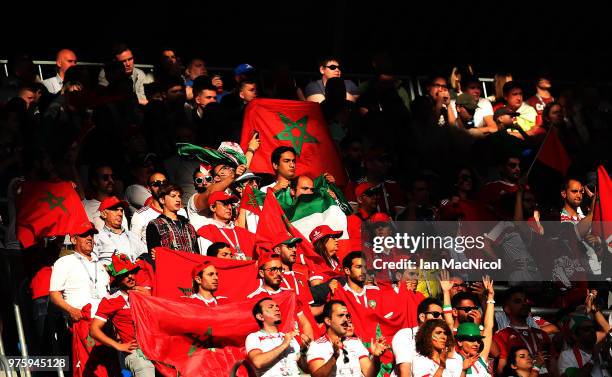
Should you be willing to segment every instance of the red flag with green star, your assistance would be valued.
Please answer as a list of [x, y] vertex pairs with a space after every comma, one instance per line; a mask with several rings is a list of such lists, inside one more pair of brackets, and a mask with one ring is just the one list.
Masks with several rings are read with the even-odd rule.
[[249, 168], [254, 172], [274, 174], [270, 160], [272, 151], [279, 146], [291, 146], [296, 150], [297, 154], [296, 174], [316, 177], [323, 173], [328, 172], [334, 176], [338, 185], [343, 186], [348, 182], [337, 147], [332, 140], [319, 104], [312, 102], [269, 99], [254, 99], [246, 108], [243, 124], [240, 146], [245, 150], [254, 132], [258, 132], [261, 145], [254, 155]]
[[44, 237], [63, 236], [71, 233], [89, 223], [89, 220], [80, 199], [71, 182], [61, 181], [56, 182], [36, 181], [25, 181], [22, 185], [16, 200], [17, 219], [16, 234], [23, 247], [27, 248], [35, 244]]

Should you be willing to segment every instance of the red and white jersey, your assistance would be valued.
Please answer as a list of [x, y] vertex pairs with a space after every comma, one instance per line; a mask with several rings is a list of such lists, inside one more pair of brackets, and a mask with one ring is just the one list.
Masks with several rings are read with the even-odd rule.
[[[264, 377], [289, 376], [293, 376], [297, 377], [301, 375], [297, 362], [300, 356], [300, 346], [296, 340], [292, 339], [288, 348], [279, 355], [274, 364], [266, 368], [256, 369], [256, 375]], [[284, 339], [285, 334], [281, 332], [275, 333], [268, 333], [262, 330], [247, 335], [245, 346], [247, 355], [254, 350], [259, 350], [265, 353], [270, 351], [282, 344]]]
[[561, 210], [560, 217], [560, 221], [563, 222], [570, 222], [574, 224], [576, 224], [582, 220], [585, 216], [580, 207], [578, 207], [576, 212], [577, 212], [575, 216], [570, 215], [565, 209], [565, 208]]
[[360, 293], [355, 291], [349, 287], [348, 283], [343, 286], [344, 291], [351, 293], [357, 303], [365, 308], [375, 310], [380, 303], [380, 288], [376, 286], [365, 285]]
[[134, 321], [131, 312], [127, 293], [120, 291], [118, 291], [113, 294], [105, 297], [101, 300], [96, 313], [93, 317], [106, 322], [110, 319], [112, 323], [117, 330], [120, 339], [122, 343], [128, 343], [135, 339], [135, 330]]
[[200, 303], [208, 307], [214, 306], [218, 306], [220, 304], [226, 303], [228, 299], [227, 297], [223, 296], [214, 296], [210, 299], [207, 299], [202, 296], [198, 293], [189, 296], [188, 298], [191, 302], [195, 302]]
[[[335, 366], [330, 376], [350, 376], [359, 377], [363, 376], [360, 365], [360, 360], [365, 357], [369, 357], [369, 353], [359, 338], [355, 337], [348, 337], [343, 342], [343, 347], [348, 357], [348, 363], [344, 363], [345, 353], [341, 350]], [[311, 343], [307, 353], [307, 360], [309, 367], [314, 360], [322, 360], [326, 362], [333, 356], [333, 347], [328, 335], [324, 336]]]
[[210, 224], [203, 226], [197, 230], [198, 236], [203, 238], [202, 242], [199, 241], [199, 244], [202, 248], [201, 253], [205, 255], [208, 248], [213, 242], [223, 242], [229, 244], [235, 257], [241, 254], [250, 259], [253, 258], [253, 253], [255, 238], [255, 234], [243, 228], [231, 225], [233, 224], [228, 225], [215, 222], [214, 224]]
[[300, 272], [296, 271], [285, 271], [283, 274], [283, 281], [280, 288], [285, 288], [290, 289], [295, 291], [298, 297], [302, 302], [303, 304], [308, 305], [314, 304], [314, 300], [312, 296], [306, 275]]

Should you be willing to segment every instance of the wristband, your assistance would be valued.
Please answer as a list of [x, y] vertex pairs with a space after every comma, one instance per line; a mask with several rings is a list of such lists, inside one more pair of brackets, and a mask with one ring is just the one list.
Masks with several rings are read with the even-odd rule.
[[444, 305], [443, 308], [444, 312], [446, 310], [452, 310], [452, 306], [450, 305]]
[[251, 148], [249, 148], [248, 147], [247, 152], [253, 152], [251, 153], [255, 154], [255, 150]]
[[486, 303], [489, 304], [494, 304], [497, 302], [494, 300], [487, 300]]

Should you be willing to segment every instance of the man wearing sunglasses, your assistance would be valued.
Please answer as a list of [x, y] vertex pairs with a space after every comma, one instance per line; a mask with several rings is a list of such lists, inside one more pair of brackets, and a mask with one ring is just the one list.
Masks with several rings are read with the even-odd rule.
[[[343, 301], [331, 300], [324, 305], [323, 314], [326, 331], [325, 335], [313, 342], [308, 349], [307, 356], [308, 367], [312, 377], [343, 376], [359, 376], [374, 377], [377, 373], [378, 357], [389, 347], [382, 336], [373, 341], [369, 351], [364, 346], [361, 340], [357, 337], [348, 337], [348, 332], [351, 327], [351, 319], [346, 305]], [[370, 353], [375, 358], [370, 360]]]
[[[89, 180], [90, 186], [93, 191], [93, 196], [89, 199], [85, 199], [82, 201], [90, 221], [94, 223], [94, 225], [99, 232], [104, 228], [104, 221], [100, 216], [99, 208], [102, 201], [112, 196], [115, 189], [115, 181], [117, 178], [114, 174], [112, 167], [102, 164], [104, 165], [96, 165], [92, 166], [89, 172]], [[128, 227], [128, 223], [126, 218], [124, 217], [122, 221], [122, 225], [126, 230]]]
[[[130, 230], [136, 236], [146, 245], [146, 228], [149, 222], [163, 213], [161, 205], [159, 202], [159, 192], [162, 187], [169, 183], [165, 175], [159, 172], [156, 172], [149, 176], [147, 185], [151, 193], [151, 198], [146, 202], [144, 206], [134, 213], [132, 217]], [[187, 217], [186, 210], [182, 209], [177, 213], [183, 217]]]
[[[321, 60], [319, 66], [319, 71], [321, 74], [321, 79], [310, 83], [305, 87], [304, 94], [307, 100], [320, 103], [325, 100], [325, 87], [328, 80], [332, 78], [341, 76], [341, 65], [338, 59], [334, 57], [326, 57]], [[346, 99], [353, 102], [356, 102], [359, 95], [359, 89], [351, 80], [345, 80], [346, 94]]]
[[452, 314], [454, 321], [452, 329], [455, 333], [460, 324], [467, 322], [472, 322], [480, 325], [482, 321], [482, 315], [480, 311], [480, 307], [478, 305], [478, 300], [471, 293], [465, 292], [459, 292], [451, 298]]
[[411, 327], [404, 328], [398, 331], [393, 338], [392, 343], [392, 349], [395, 356], [395, 360], [396, 364], [395, 371], [396, 376], [401, 377], [411, 377], [412, 364], [414, 356], [416, 355], [416, 347], [415, 338], [420, 326], [421, 326], [427, 321], [433, 319], [443, 319], [443, 315], [442, 302], [435, 298], [430, 297], [421, 301], [417, 308], [417, 314], [418, 326], [410, 328]]
[[[265, 252], [258, 259], [259, 268], [258, 273], [260, 284], [258, 288], [247, 296], [247, 299], [271, 297], [286, 291], [293, 291], [292, 289], [283, 285], [283, 265], [279, 254], [271, 252]], [[297, 300], [296, 307], [296, 314], [301, 332], [310, 339], [313, 339], [313, 329], [311, 324], [306, 317], [303, 310], [303, 306], [301, 300]]]

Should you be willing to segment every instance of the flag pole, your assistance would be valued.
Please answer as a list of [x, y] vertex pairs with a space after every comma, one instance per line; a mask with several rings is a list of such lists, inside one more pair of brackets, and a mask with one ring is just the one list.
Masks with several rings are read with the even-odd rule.
[[552, 124], [546, 134], [544, 139], [539, 147], [538, 151], [534, 157], [533, 161], [532, 161], [528, 170], [526, 174], [526, 177], [528, 177], [536, 161], [551, 132], [554, 126]]

